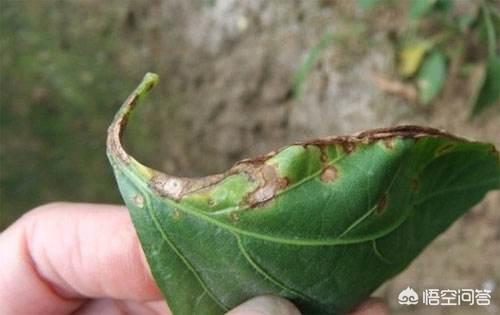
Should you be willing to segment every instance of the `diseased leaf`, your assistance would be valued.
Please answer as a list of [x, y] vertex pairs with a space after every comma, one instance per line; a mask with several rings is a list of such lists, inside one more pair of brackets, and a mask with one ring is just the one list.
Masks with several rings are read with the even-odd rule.
[[500, 188], [500, 170], [498, 153], [492, 145], [470, 141], [430, 128], [407, 126], [367, 131], [351, 136], [331, 137], [292, 145], [258, 158], [240, 161], [225, 173], [201, 178], [184, 178], [167, 175], [142, 165], [124, 151], [120, 143], [120, 137], [130, 112], [140, 99], [158, 81], [155, 75], [147, 74], [143, 82], [120, 109], [108, 131], [107, 153], [114, 170], [120, 190], [129, 209], [152, 272], [174, 315], [218, 315], [256, 295], [273, 294], [285, 297], [296, 303], [304, 314], [343, 314], [368, 296], [385, 281], [402, 271], [432, 240], [471, 207], [482, 199], [487, 191]]
[[430, 103], [438, 94], [442, 89], [446, 76], [446, 58], [440, 51], [434, 51], [425, 58], [418, 74], [417, 81], [420, 102], [426, 105]]

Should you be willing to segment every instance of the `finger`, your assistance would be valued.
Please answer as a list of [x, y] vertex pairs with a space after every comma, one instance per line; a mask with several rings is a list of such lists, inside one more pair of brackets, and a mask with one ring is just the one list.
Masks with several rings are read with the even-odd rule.
[[227, 313], [226, 315], [300, 315], [299, 310], [289, 301], [280, 297], [265, 295], [267, 296], [262, 296], [251, 299], [240, 305]]
[[370, 298], [364, 302], [357, 307], [350, 313], [348, 314], [353, 315], [389, 315], [389, 311], [385, 303], [379, 298]]
[[144, 315], [169, 315], [170, 313], [167, 306], [164, 301], [158, 301], [142, 303], [131, 301], [121, 301], [110, 299], [95, 299], [97, 300], [92, 300], [86, 303], [72, 314], [75, 315], [96, 315], [94, 314], [107, 315], [139, 314]]
[[103, 297], [133, 300], [145, 300], [160, 299], [161, 295], [151, 276], [126, 208], [120, 206], [62, 203], [43, 206], [28, 213], [0, 235], [1, 270], [0, 275], [0, 300], [5, 302], [0, 303], [0, 314], [67, 313], [79, 307], [83, 300], [88, 297], [94, 298]]

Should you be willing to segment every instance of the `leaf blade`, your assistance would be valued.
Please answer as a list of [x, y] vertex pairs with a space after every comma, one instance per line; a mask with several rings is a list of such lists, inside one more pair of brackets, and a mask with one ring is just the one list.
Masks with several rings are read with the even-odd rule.
[[412, 126], [406, 126], [370, 131], [351, 136], [333, 137], [295, 144], [263, 157], [240, 162], [223, 174], [196, 179], [181, 178], [167, 175], [142, 165], [127, 154], [120, 145], [120, 137], [128, 115], [149, 85], [145, 84], [133, 93], [119, 111], [108, 132], [108, 156], [113, 167], [121, 193], [129, 209], [151, 269], [174, 314], [219, 314], [255, 295], [268, 294], [280, 295], [295, 302], [305, 314], [342, 314], [364, 299], [379, 285], [405, 268], [426, 245], [490, 190], [500, 188], [500, 171], [498, 153], [493, 146], [458, 138], [434, 129]]
[[446, 77], [446, 58], [440, 51], [434, 51], [424, 59], [420, 70], [418, 74], [417, 83], [419, 94], [419, 99], [422, 104], [427, 105], [437, 96], [443, 87]]

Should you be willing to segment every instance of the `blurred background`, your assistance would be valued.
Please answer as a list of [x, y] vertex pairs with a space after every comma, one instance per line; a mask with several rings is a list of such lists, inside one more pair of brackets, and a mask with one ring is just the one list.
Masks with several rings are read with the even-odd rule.
[[[117, 109], [147, 71], [158, 72], [161, 81], [131, 120], [126, 139], [129, 152], [146, 165], [177, 175], [200, 176], [225, 170], [239, 159], [258, 155], [295, 141], [322, 136], [350, 133], [365, 129], [411, 123], [442, 128], [459, 135], [500, 145], [500, 60], [499, 56], [500, 6], [497, 1], [465, 0], [356, 0], [280, 1], [194, 0], [108, 1], [86, 0], [0, 0], [0, 231], [28, 210], [40, 204], [58, 200], [113, 203], [121, 202], [105, 153], [106, 129]], [[441, 236], [402, 274], [376, 292], [388, 301], [395, 314], [500, 314], [500, 264], [500, 194], [493, 192]], [[408, 286], [417, 289], [442, 288], [494, 289], [490, 307], [458, 307], [402, 306], [397, 304], [397, 294]]]

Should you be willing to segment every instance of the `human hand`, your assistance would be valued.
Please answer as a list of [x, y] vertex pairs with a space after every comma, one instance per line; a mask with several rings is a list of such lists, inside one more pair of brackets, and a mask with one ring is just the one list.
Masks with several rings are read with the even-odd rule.
[[[125, 207], [108, 205], [64, 203], [55, 203], [36, 208], [25, 215], [0, 235], [0, 314], [8, 315], [15, 314], [171, 314], [165, 303], [151, 275], [129, 216]], [[230, 311], [227, 315], [288, 315], [301, 314], [291, 302], [281, 298], [272, 296], [261, 296], [250, 300]], [[355, 310], [351, 315], [384, 315], [388, 313], [384, 304], [377, 300], [370, 299]]]

